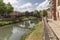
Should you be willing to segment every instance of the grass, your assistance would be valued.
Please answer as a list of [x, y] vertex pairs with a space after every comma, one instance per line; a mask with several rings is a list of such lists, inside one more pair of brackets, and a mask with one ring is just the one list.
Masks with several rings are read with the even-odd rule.
[[22, 21], [32, 20], [35, 19], [36, 20], [38, 18], [34, 17], [22, 17], [22, 19], [21, 17]]
[[19, 22], [19, 20], [12, 20], [8, 21], [0, 21], [0, 26], [11, 25], [9, 24], [14, 24]]
[[22, 36], [21, 40], [43, 40], [43, 32], [44, 32], [43, 28], [43, 24], [41, 22], [37, 24], [34, 28], [30, 29], [30, 31], [29, 35], [26, 35]]
[[6, 20], [2, 21], [1, 19], [0, 23], [0, 27], [7, 25], [13, 24], [25, 21], [32, 20], [32, 21], [36, 20], [37, 22], [37, 18], [35, 17], [30, 17], [26, 18], [28, 17], [24, 17], [20, 19], [10, 20]]

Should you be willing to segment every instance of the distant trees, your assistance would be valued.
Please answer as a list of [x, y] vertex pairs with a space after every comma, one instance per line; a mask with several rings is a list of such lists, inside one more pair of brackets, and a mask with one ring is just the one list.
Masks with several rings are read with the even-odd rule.
[[[25, 16], [27, 17], [32, 16], [41, 18], [47, 16], [47, 11], [45, 10], [38, 11], [37, 10], [30, 12], [27, 11], [25, 12], [17, 12], [18, 13], [20, 14], [16, 15], [16, 17], [20, 17]], [[16, 12], [15, 12], [15, 13], [16, 13]]]
[[32, 16], [40, 17], [41, 18], [47, 16], [47, 11], [46, 10], [42, 10], [38, 11], [37, 10], [30, 12], [26, 11], [25, 14], [27, 16], [31, 15]]
[[32, 14], [36, 15], [38, 11], [36, 10], [32, 12], [34, 13]]
[[41, 17], [40, 12], [36, 10], [35, 10], [33, 14], [36, 16]]
[[25, 13], [26, 16], [29, 16], [29, 12], [27, 10]]
[[1, 3], [1, 0], [0, 1], [0, 14], [4, 13], [6, 8], [5, 9], [5, 5], [2, 1]]
[[41, 17], [44, 17], [48, 15], [46, 14], [48, 14], [46, 10], [43, 10], [39, 12]]
[[13, 12], [13, 8], [10, 3], [9, 3], [5, 5], [6, 9], [5, 8], [6, 11], [4, 12], [9, 13]]
[[[46, 16], [47, 16], [47, 11], [45, 10], [37, 11], [36, 9], [35, 11], [27, 12], [29, 11], [23, 12], [21, 12], [16, 16], [20, 17], [24, 16], [28, 17], [32, 16], [35, 17], [42, 18]], [[19, 14], [20, 14], [20, 15], [19, 16]]]
[[43, 15], [44, 17], [48, 15], [47, 11], [45, 10], [43, 10]]
[[13, 12], [13, 8], [10, 3], [7, 4], [3, 3], [3, 0], [0, 0], [0, 14], [7, 14]]

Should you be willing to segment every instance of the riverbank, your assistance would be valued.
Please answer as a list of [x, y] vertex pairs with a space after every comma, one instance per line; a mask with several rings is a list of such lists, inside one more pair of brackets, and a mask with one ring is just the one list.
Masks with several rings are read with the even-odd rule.
[[9, 20], [7, 21], [0, 21], [0, 27], [8, 25], [15, 24], [20, 22], [20, 20]]
[[[39, 21], [37, 20], [26, 20], [28, 21], [21, 22], [17, 24], [5, 25], [7, 26], [0, 27], [0, 33], [1, 37], [0, 35], [0, 40], [5, 40], [3, 39], [10, 40], [20, 40], [20, 39], [24, 34], [26, 36], [26, 34], [29, 34], [27, 36], [30, 35], [31, 32], [32, 34], [32, 30], [33, 31], [37, 28], [33, 27], [37, 24], [38, 24]], [[37, 23], [37, 21], [38, 21], [38, 22]], [[25, 25], [25, 26], [24, 27], [24, 25]], [[24, 28], [21, 28], [22, 27]]]
[[27, 17], [29, 18], [25, 17], [21, 17], [23, 18], [12, 20], [1, 20], [0, 23], [0, 27], [7, 25], [9, 25], [19, 23], [25, 21], [31, 20], [36, 21], [40, 20], [39, 19], [35, 17]]
[[43, 25], [41, 21], [40, 23], [36, 24], [36, 26], [30, 30], [30, 34], [28, 35], [22, 36], [21, 40], [43, 40], [43, 32], [44, 32], [43, 28], [44, 30]]

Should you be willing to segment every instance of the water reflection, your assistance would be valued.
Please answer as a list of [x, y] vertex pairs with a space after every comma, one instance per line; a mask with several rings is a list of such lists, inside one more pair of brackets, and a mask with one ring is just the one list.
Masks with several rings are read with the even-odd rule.
[[22, 35], [27, 33], [28, 31], [28, 29], [22, 29], [17, 27], [13, 27], [12, 34], [9, 39], [10, 40], [20, 40], [20, 38]]
[[32, 27], [36, 24], [35, 23], [30, 21], [26, 21], [19, 24], [20, 27], [30, 28], [34, 28]]
[[[34, 22], [31, 22], [31, 21], [20, 22], [22, 23], [16, 24], [16, 25], [13, 25], [8, 27], [8, 26], [4, 28], [0, 29], [0, 40], [20, 40], [20, 39], [22, 35], [28, 34], [29, 31], [29, 28], [32, 28], [35, 24]], [[21, 28], [21, 27], [25, 27], [25, 28]], [[25, 29], [26, 28], [26, 29]]]

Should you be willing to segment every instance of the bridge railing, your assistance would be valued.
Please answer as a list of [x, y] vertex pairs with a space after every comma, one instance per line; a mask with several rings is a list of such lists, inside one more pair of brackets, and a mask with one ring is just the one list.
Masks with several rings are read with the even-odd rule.
[[43, 18], [44, 24], [44, 33], [45, 39], [43, 40], [59, 40], [57, 36], [56, 36], [54, 32], [49, 25], [46, 18]]

